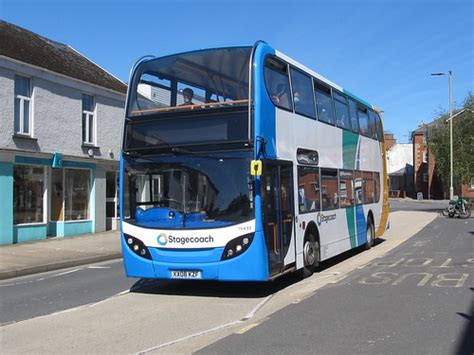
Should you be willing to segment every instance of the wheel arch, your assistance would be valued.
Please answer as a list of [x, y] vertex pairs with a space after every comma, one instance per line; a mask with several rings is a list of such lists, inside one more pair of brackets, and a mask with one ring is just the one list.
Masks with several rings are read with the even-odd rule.
[[308, 224], [305, 231], [305, 238], [308, 233], [313, 233], [314, 238], [315, 236], [315, 241], [316, 241], [321, 245], [319, 230], [318, 229], [315, 222], [313, 221], [312, 221], [308, 223]]
[[369, 219], [371, 221], [374, 228], [374, 232], [375, 230], [375, 221], [373, 211], [370, 209], [367, 214], [367, 224], [369, 223]]

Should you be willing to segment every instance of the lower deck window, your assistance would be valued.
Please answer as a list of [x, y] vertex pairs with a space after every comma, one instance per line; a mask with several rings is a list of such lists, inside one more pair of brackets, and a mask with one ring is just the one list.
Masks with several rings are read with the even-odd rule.
[[374, 185], [373, 174], [370, 172], [364, 172], [363, 175], [363, 183], [364, 199], [364, 203], [367, 204], [374, 203]]
[[354, 195], [353, 191], [354, 179], [354, 175], [353, 171], [346, 171], [340, 170], [340, 207], [342, 208], [352, 206], [354, 205]]
[[319, 176], [319, 172], [317, 168], [299, 167], [298, 170], [298, 185], [299, 207], [299, 212], [302, 213], [320, 211], [320, 199]]
[[321, 192], [322, 210], [329, 210], [338, 208], [339, 203], [338, 202], [339, 198], [338, 193], [338, 174], [337, 170], [327, 169], [321, 169]]

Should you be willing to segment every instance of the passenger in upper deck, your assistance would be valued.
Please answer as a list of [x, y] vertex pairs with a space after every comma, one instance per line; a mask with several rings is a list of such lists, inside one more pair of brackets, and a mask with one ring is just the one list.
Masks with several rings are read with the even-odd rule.
[[182, 94], [183, 92], [183, 95], [184, 103], [179, 106], [183, 106], [194, 105], [194, 104], [192, 101], [194, 95], [194, 91], [190, 88], [184, 88]]
[[285, 84], [281, 83], [277, 85], [276, 92], [275, 94], [271, 96], [272, 99], [274, 103], [281, 106], [288, 107], [289, 105], [289, 100]]

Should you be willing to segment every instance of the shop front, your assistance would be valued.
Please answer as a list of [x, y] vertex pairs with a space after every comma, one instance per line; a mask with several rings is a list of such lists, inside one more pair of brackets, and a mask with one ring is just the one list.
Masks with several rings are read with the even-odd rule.
[[45, 239], [49, 237], [61, 237], [96, 232], [96, 172], [97, 164], [79, 161], [63, 160], [61, 155], [56, 154], [51, 158], [42, 158], [23, 156], [14, 156], [6, 161], [0, 162], [0, 172], [2, 203], [0, 210], [0, 226], [2, 231], [0, 235], [0, 244], [12, 244], [35, 240]]

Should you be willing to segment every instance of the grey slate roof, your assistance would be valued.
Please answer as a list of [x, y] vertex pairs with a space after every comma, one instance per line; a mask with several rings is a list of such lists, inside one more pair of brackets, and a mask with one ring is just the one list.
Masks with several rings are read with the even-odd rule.
[[58, 73], [112, 90], [125, 94], [127, 89], [127, 85], [110, 74], [69, 46], [46, 38], [30, 31], [2, 20], [0, 20], [0, 55], [4, 56]]

